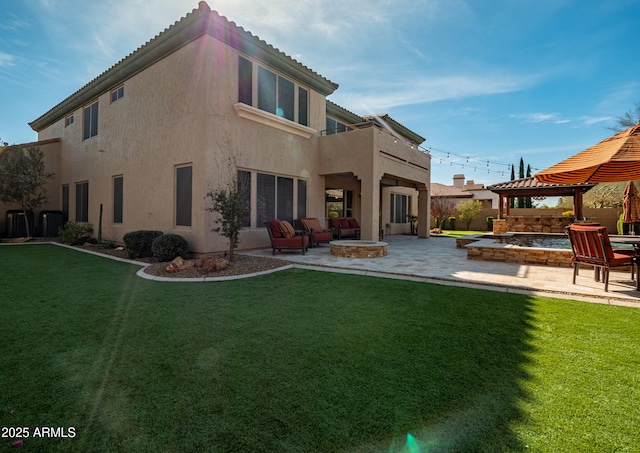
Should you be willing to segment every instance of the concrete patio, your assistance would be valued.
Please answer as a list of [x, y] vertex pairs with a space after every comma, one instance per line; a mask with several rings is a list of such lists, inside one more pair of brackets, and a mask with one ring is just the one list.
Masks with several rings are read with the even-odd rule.
[[270, 248], [241, 253], [250, 255], [274, 257], [292, 262], [298, 267], [335, 272], [340, 272], [424, 281], [439, 284], [480, 288], [496, 291], [531, 294], [601, 303], [630, 306], [640, 308], [640, 292], [635, 290], [635, 282], [631, 280], [629, 272], [612, 271], [610, 277], [609, 292], [604, 292], [604, 284], [593, 280], [593, 271], [589, 269], [581, 270], [575, 286], [572, 282], [573, 268], [468, 260], [466, 250], [456, 248], [456, 242], [454, 238], [435, 237], [420, 239], [414, 236], [389, 236], [384, 239], [388, 244], [388, 256], [378, 258], [345, 258], [332, 256], [328, 243], [309, 250], [305, 255], [292, 251], [284, 251], [273, 256]]

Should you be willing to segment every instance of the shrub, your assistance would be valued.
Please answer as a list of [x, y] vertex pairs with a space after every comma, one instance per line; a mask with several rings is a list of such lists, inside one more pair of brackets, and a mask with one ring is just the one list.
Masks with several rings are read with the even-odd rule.
[[171, 261], [175, 258], [179, 256], [186, 259], [189, 255], [189, 248], [188, 243], [184, 237], [176, 234], [163, 234], [155, 239], [152, 244], [151, 248], [154, 258], [161, 262]]
[[616, 224], [617, 230], [618, 235], [623, 235], [624, 233], [624, 229], [623, 214], [621, 214], [620, 213], [619, 218]]
[[451, 230], [456, 230], [456, 217], [454, 216], [450, 217], [449, 216], [448, 220], [450, 227]]
[[561, 213], [562, 217], [572, 217], [574, 216], [574, 212], [572, 211], [565, 211]]
[[93, 232], [92, 226], [88, 224], [81, 224], [72, 220], [67, 222], [64, 226], [59, 228], [58, 231], [60, 237], [63, 242], [73, 245], [78, 245], [82, 244], [88, 240], [90, 234]]
[[492, 231], [493, 229], [493, 223], [494, 217], [492, 216], [487, 216], [486, 219], [487, 229], [488, 231]]
[[124, 242], [130, 258], [148, 257], [152, 256], [152, 251], [151, 247], [154, 240], [163, 234], [161, 231], [151, 230], [139, 230], [126, 233], [123, 237]]

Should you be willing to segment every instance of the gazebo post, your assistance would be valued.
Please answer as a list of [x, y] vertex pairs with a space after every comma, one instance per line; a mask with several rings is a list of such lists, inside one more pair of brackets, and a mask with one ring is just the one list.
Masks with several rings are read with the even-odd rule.
[[579, 189], [576, 188], [574, 192], [573, 202], [573, 208], [575, 217], [578, 221], [583, 219], [583, 192]]

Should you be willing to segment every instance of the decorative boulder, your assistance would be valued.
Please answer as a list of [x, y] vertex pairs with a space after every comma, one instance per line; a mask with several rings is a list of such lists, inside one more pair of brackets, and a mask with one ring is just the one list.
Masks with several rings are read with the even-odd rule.
[[181, 257], [177, 257], [166, 266], [165, 270], [170, 273], [176, 273], [192, 267], [195, 265], [189, 260], [185, 260]]
[[229, 266], [229, 261], [221, 257], [216, 257], [215, 256], [211, 257], [201, 258], [197, 260], [195, 265], [207, 274], [211, 273], [218, 272], [225, 269]]

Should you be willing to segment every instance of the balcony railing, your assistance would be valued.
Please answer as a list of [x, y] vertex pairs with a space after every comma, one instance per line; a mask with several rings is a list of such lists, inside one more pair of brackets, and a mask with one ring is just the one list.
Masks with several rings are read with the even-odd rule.
[[320, 133], [321, 136], [327, 136], [357, 130], [364, 129], [372, 127], [376, 129], [381, 133], [386, 133], [393, 137], [396, 142], [401, 141], [412, 148], [426, 154], [430, 154], [428, 150], [421, 147], [415, 143], [403, 137], [397, 135], [390, 131], [386, 128], [375, 122], [371, 121], [365, 121], [365, 122], [348, 125], [340, 125], [338, 128], [322, 130]]

